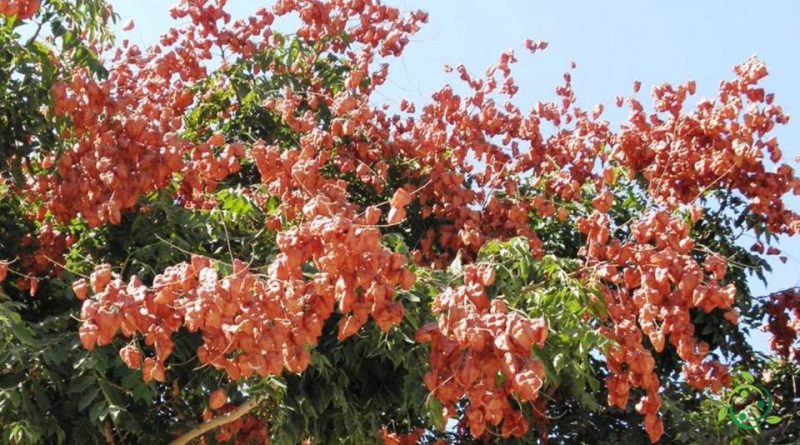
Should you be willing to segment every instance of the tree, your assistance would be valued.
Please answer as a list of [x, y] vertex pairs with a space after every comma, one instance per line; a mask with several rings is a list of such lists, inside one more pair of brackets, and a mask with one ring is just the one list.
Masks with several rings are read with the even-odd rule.
[[[384, 443], [661, 443], [790, 443], [800, 435], [795, 379], [799, 307], [796, 289], [761, 298], [750, 293], [747, 282], [753, 274], [766, 281], [767, 256], [779, 256], [778, 235], [796, 235], [800, 219], [783, 201], [788, 193], [800, 194], [800, 183], [770, 131], [789, 119], [758, 83], [768, 72], [755, 57], [736, 67], [734, 80], [722, 82], [718, 98], [685, 108], [695, 82], [654, 87], [654, 110], [646, 111], [635, 93], [616, 102], [631, 109], [630, 119], [617, 127], [602, 119], [603, 108], [579, 109], [567, 72], [556, 102], [537, 103], [527, 114], [514, 104], [513, 52], [504, 53], [483, 78], [457, 66], [462, 85], [441, 87], [424, 106], [402, 100], [398, 109], [374, 104], [373, 92], [386, 80], [389, 65], [428, 17], [422, 12], [405, 13], [374, 0], [282, 1], [243, 20], [231, 20], [223, 1], [183, 0], [170, 12], [178, 24], [149, 49], [114, 40], [106, 27], [117, 18], [101, 0], [0, 1], [2, 160], [0, 352], [0, 442], [5, 443]], [[734, 427], [725, 415], [732, 387], [756, 378], [775, 396], [774, 416], [750, 432]], [[768, 314], [776, 356], [752, 350], [745, 335]], [[296, 15], [295, 33], [277, 33], [273, 20]], [[739, 239], [746, 231], [759, 239], [749, 250]], [[530, 53], [546, 49], [546, 42], [526, 41]]]

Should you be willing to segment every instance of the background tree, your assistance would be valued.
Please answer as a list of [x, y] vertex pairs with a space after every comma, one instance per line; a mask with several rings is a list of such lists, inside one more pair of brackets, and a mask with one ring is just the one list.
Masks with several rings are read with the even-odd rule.
[[[751, 295], [746, 282], [753, 275], [767, 280], [765, 255], [780, 255], [775, 236], [797, 234], [800, 219], [782, 200], [800, 186], [770, 130], [789, 119], [758, 84], [767, 70], [755, 57], [736, 67], [734, 80], [722, 82], [718, 98], [684, 108], [695, 82], [654, 88], [655, 109], [647, 112], [634, 94], [616, 103], [631, 109], [630, 120], [616, 127], [602, 119], [602, 109], [579, 109], [567, 72], [556, 102], [536, 103], [527, 114], [509, 101], [519, 90], [511, 74], [517, 55], [508, 51], [480, 78], [457, 66], [463, 86], [443, 86], [425, 106], [402, 101], [398, 110], [375, 105], [371, 94], [386, 80], [390, 58], [398, 56], [427, 17], [366, 0], [282, 1], [235, 22], [224, 10], [225, 1], [184, 0], [171, 11], [178, 24], [149, 49], [113, 40], [106, 27], [116, 16], [103, 1], [0, 1], [2, 161], [0, 303], [0, 427], [2, 443], [299, 443], [643, 443], [791, 443], [798, 439], [796, 366], [799, 299], [794, 289], [761, 298]], [[755, 377], [775, 396], [775, 418], [749, 432], [734, 427], [725, 416], [731, 387]], [[775, 357], [752, 350], [745, 335], [768, 314]], [[273, 20], [294, 15], [299, 26], [290, 35], [276, 32]], [[738, 241], [744, 231], [759, 238], [749, 250]], [[546, 42], [526, 41], [530, 53], [546, 49]]]

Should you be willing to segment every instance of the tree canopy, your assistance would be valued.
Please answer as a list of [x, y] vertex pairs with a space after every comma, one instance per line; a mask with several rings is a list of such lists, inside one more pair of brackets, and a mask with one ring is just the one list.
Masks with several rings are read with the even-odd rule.
[[[570, 71], [556, 88], [557, 100], [520, 105], [513, 69], [518, 58], [547, 49], [547, 42], [528, 40], [478, 76], [463, 66], [452, 67], [454, 85], [444, 85], [425, 103], [381, 104], [374, 94], [427, 16], [423, 11], [405, 12], [376, 0], [281, 0], [234, 21], [222, 0], [182, 0], [170, 11], [175, 23], [152, 47], [142, 48], [109, 31], [118, 18], [104, 0], [0, 0], [0, 444], [251, 444], [514, 444], [701, 444], [796, 443], [799, 438], [800, 291], [789, 289], [753, 296], [748, 281], [769, 281], [769, 256], [788, 262], [779, 240], [800, 232], [800, 216], [786, 204], [787, 195], [800, 195], [800, 182], [772, 130], [790, 121], [773, 96], [758, 85], [768, 70], [755, 56], [736, 66], [731, 80], [721, 81], [716, 98], [692, 102], [696, 82], [653, 86], [651, 108], [644, 105], [638, 81], [615, 105], [630, 110], [625, 122], [608, 122], [602, 106], [584, 110], [573, 92]], [[766, 321], [772, 352], [754, 350], [747, 335]], [[296, 24], [292, 32], [278, 32], [275, 21]]]

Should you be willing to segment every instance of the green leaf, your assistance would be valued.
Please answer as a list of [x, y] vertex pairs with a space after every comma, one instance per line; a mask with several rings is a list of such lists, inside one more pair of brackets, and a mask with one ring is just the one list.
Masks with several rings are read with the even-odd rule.
[[67, 32], [67, 30], [61, 22], [60, 20], [56, 20], [51, 23], [51, 29], [53, 36], [57, 38], [62, 36], [63, 35]]
[[463, 264], [460, 250], [456, 256], [456, 257], [449, 266], [447, 272], [455, 276], [461, 276], [463, 272]]
[[566, 354], [562, 353], [557, 353], [553, 358], [553, 367], [556, 373], [558, 373], [562, 370], [563, 370], [566, 364], [567, 360]]
[[780, 423], [783, 419], [779, 416], [773, 415], [774, 416], [769, 416], [765, 419], [767, 423], [772, 425]]
[[410, 252], [406, 244], [404, 238], [400, 234], [396, 233], [390, 233], [383, 236], [383, 241], [386, 246], [392, 250], [399, 253], [406, 255]]
[[8, 389], [12, 388], [16, 386], [26, 378], [23, 374], [0, 374], [0, 389]]
[[426, 407], [430, 420], [437, 430], [443, 430], [445, 426], [445, 420], [443, 416], [443, 407], [439, 400], [432, 396], [427, 399]]
[[95, 404], [94, 404], [90, 410], [89, 415], [89, 419], [103, 421], [109, 413], [109, 407], [107, 403], [103, 400], [102, 400]]
[[31, 392], [38, 407], [41, 412], [45, 412], [49, 411], [51, 406], [50, 401], [44, 388], [39, 384], [39, 383], [35, 382], [31, 384]]
[[740, 375], [744, 381], [751, 383], [755, 382], [755, 378], [754, 377], [751, 373], [744, 371], [745, 372], [741, 372]]
[[99, 386], [97, 386], [88, 390], [79, 400], [78, 405], [78, 410], [81, 411], [85, 410], [95, 399], [100, 392]]
[[728, 407], [726, 406], [721, 406], [717, 414], [717, 418], [718, 422], [722, 422], [727, 416], [728, 411]]
[[97, 382], [93, 377], [84, 374], [70, 381], [67, 391], [68, 394], [77, 394], [82, 392]]
[[109, 413], [111, 416], [112, 420], [117, 421], [121, 413], [126, 412], [125, 408], [123, 407], [117, 406], [112, 404], [109, 408]]

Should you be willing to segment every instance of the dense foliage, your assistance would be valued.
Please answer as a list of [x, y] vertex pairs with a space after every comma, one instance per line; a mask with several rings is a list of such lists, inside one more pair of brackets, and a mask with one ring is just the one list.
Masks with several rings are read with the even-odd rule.
[[[759, 85], [768, 71], [756, 57], [736, 66], [733, 80], [721, 82], [717, 98], [686, 106], [696, 83], [653, 87], [653, 110], [646, 110], [635, 91], [615, 104], [630, 109], [628, 121], [616, 126], [603, 119], [603, 106], [587, 111], [579, 107], [567, 72], [554, 102], [537, 102], [526, 113], [515, 104], [514, 52], [506, 52], [482, 77], [456, 66], [460, 84], [440, 88], [426, 105], [402, 101], [397, 109], [378, 104], [373, 94], [386, 80], [391, 59], [398, 56], [427, 19], [425, 12], [402, 13], [375, 0], [281, 0], [241, 20], [232, 20], [222, 0], [183, 0], [170, 11], [177, 24], [153, 47], [141, 48], [108, 32], [116, 14], [101, 0], [0, 0], [0, 375], [0, 443], [320, 443], [671, 443], [696, 444], [793, 443], [800, 438], [799, 373], [800, 293], [794, 288], [763, 297], [751, 295], [747, 280], [768, 278], [768, 256], [784, 258], [776, 242], [800, 232], [800, 216], [784, 204], [787, 194], [800, 194], [800, 182], [771, 131], [790, 119]], [[743, 405], [730, 388], [756, 382], [773, 396], [772, 415], [748, 430], [733, 425], [727, 414], [730, 404]], [[752, 350], [747, 334], [764, 322], [772, 334], [772, 356]], [[289, 15], [299, 24], [291, 35], [277, 32], [272, 22]], [[531, 54], [546, 49], [547, 43], [528, 40], [524, 45]], [[746, 247], [741, 235], [755, 236], [757, 243]]]

